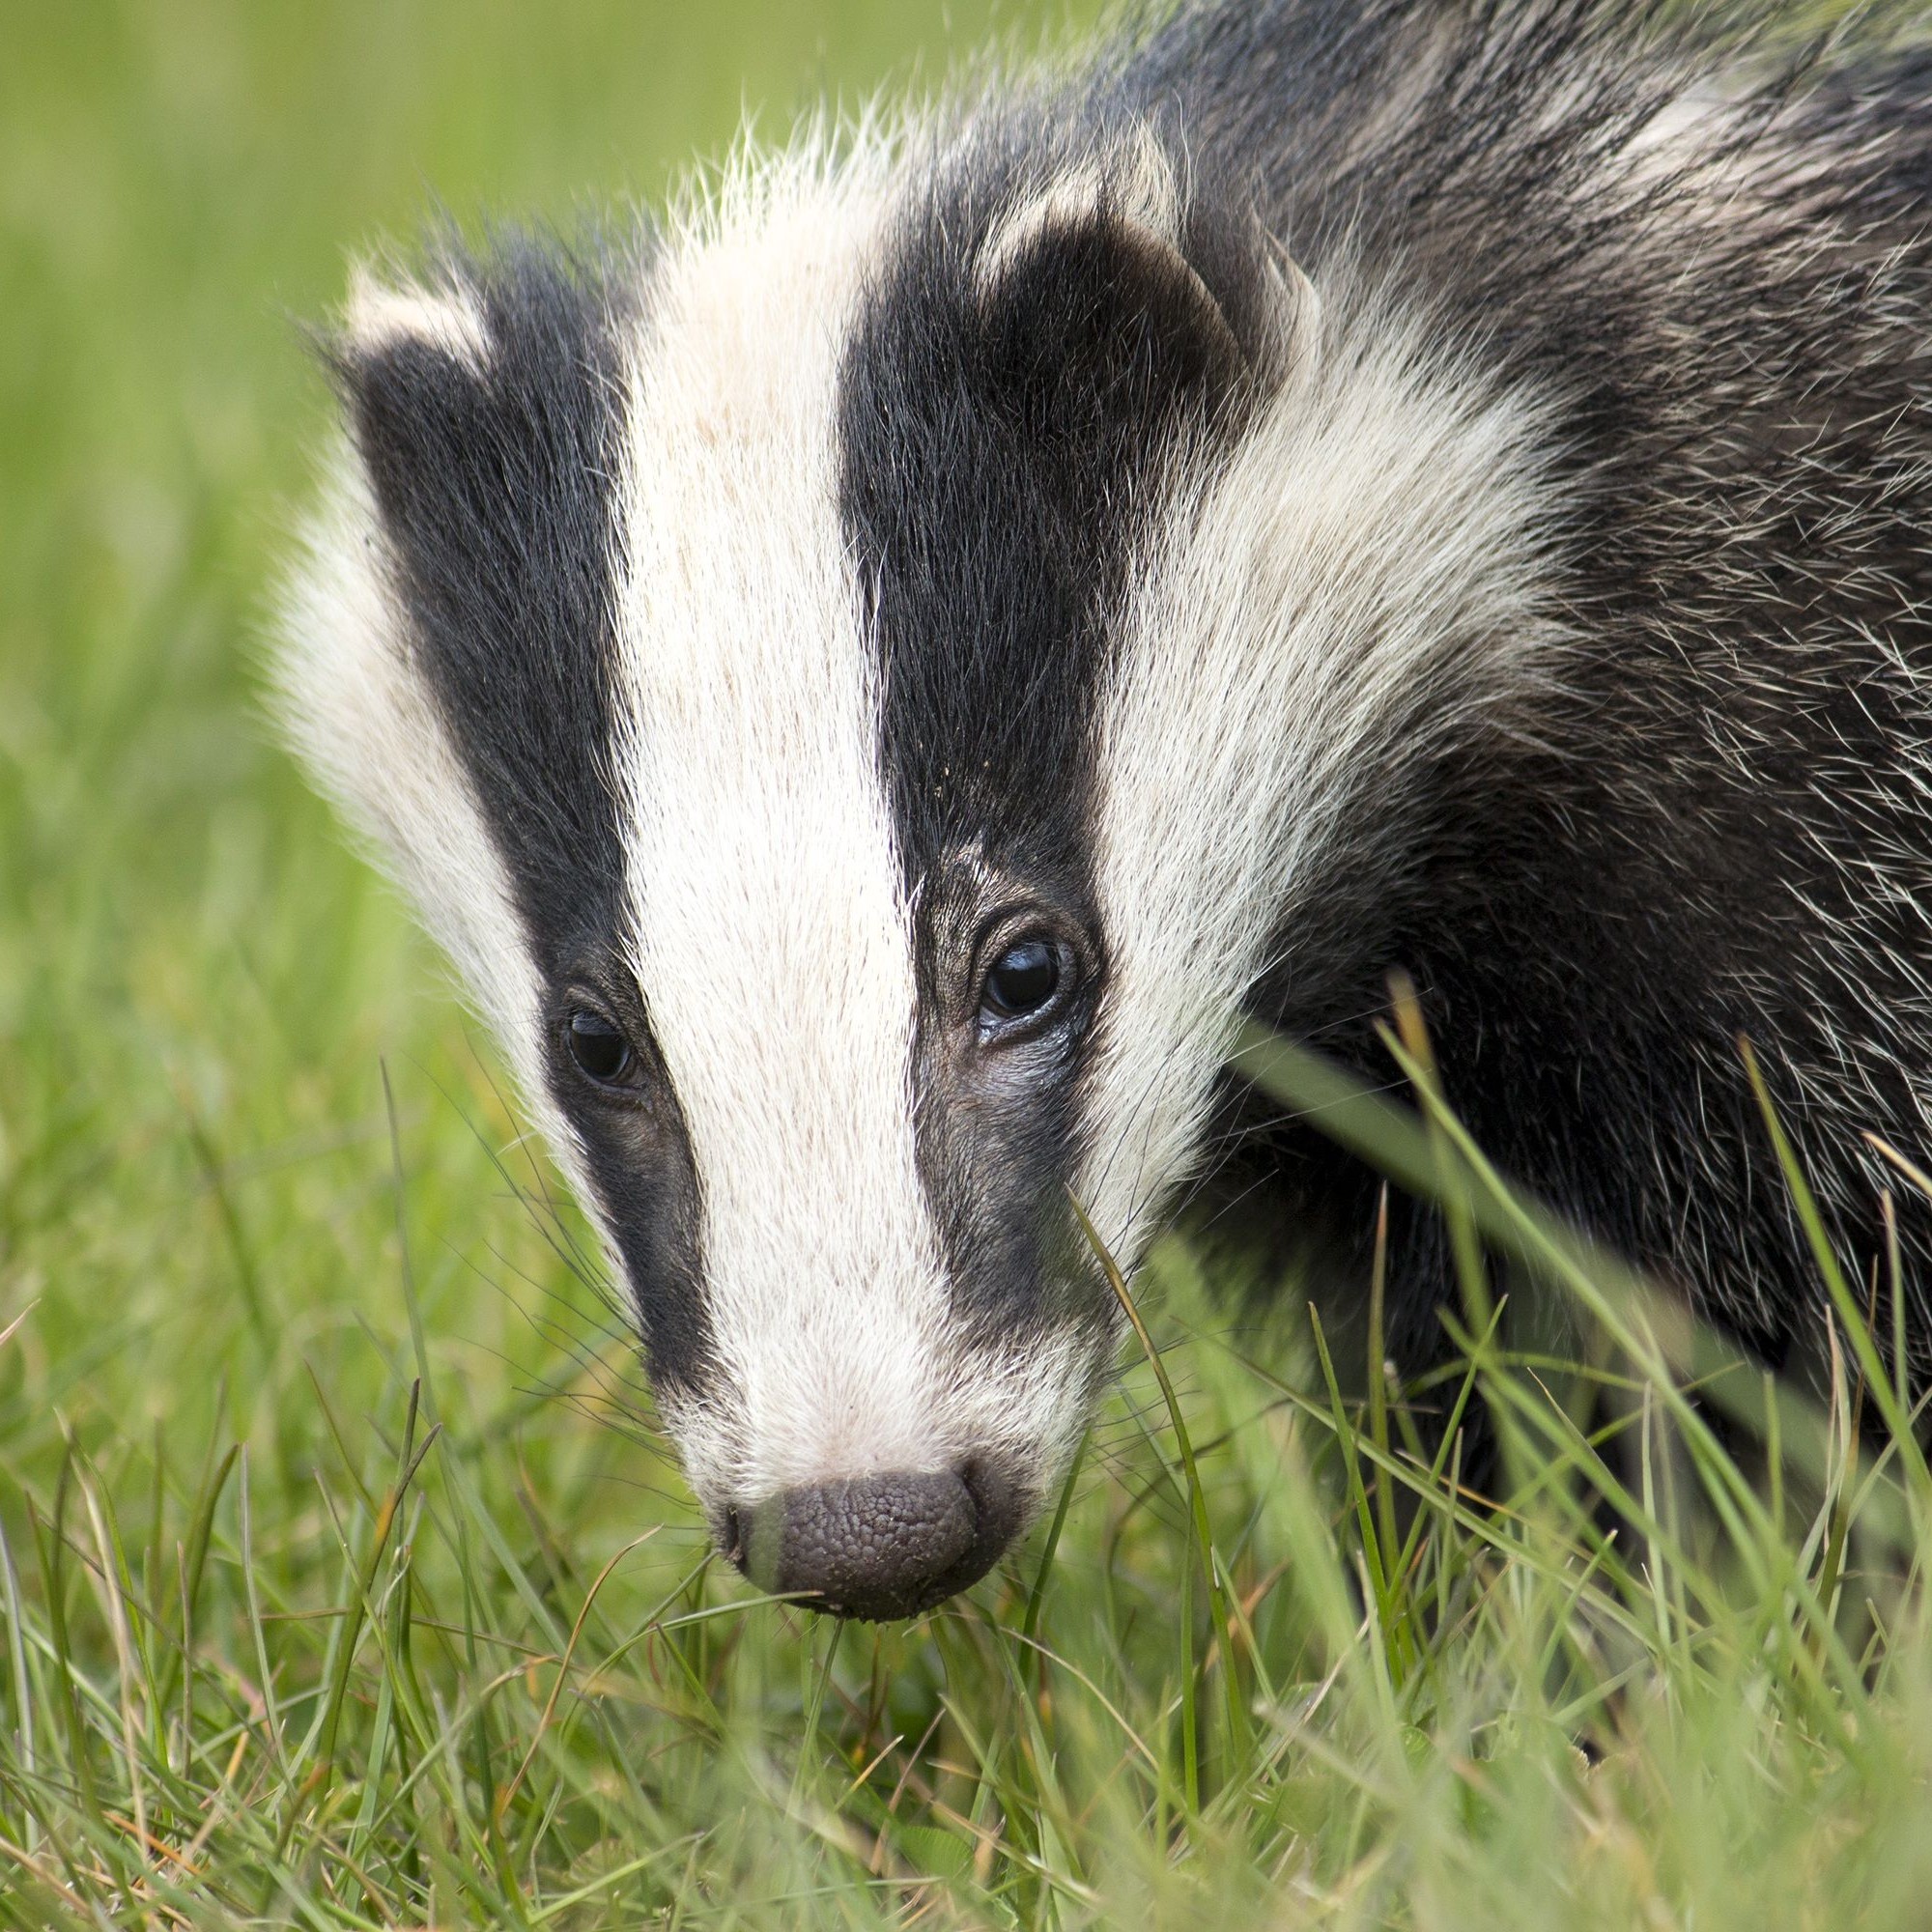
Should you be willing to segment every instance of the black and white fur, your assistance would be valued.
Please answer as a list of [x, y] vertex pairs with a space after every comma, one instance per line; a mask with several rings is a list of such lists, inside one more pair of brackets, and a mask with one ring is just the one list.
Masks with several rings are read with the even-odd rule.
[[[827, 1587], [840, 1608], [913, 1608], [984, 1570], [1064, 1468], [1116, 1333], [1111, 1301], [1069, 1221], [1067, 1189], [1130, 1264], [1184, 1187], [1347, 1257], [1369, 1233], [1373, 1183], [1304, 1125], [1269, 1122], [1223, 1069], [1244, 1014], [1385, 1075], [1372, 1034], [1395, 968], [1420, 985], [1452, 1098], [1497, 1161], [1773, 1354], [1805, 1323], [1815, 1293], [1734, 1047], [1755, 1040], [1854, 1257], [1875, 1251], [1877, 1185], [1859, 1130], [1924, 1149], [1932, 1024], [1932, 61], [1907, 51], [1778, 53], [1773, 37], [1700, 39], [1646, 0], [1225, 0], [1128, 32], [1081, 70], [739, 158], [717, 192], [652, 231], [584, 255], [528, 242], [355, 286], [334, 351], [349, 436], [287, 611], [278, 678], [293, 734], [323, 782], [371, 835], [457, 964], [629, 1281], [661, 1405], [700, 1499], [728, 1541], [770, 1500], [889, 1475], [964, 1470], [977, 1516], [966, 1553], [907, 1588]], [[982, 1008], [988, 961], [1033, 934], [1055, 949], [1062, 987], [1045, 1014], [1014, 1028]], [[1444, 1280], [1436, 1226], [1416, 1210], [1394, 1231], [1398, 1342], [1419, 1349]], [[573, 1012], [620, 1027], [637, 1056], [626, 1086], [599, 1089], [570, 1058]]]

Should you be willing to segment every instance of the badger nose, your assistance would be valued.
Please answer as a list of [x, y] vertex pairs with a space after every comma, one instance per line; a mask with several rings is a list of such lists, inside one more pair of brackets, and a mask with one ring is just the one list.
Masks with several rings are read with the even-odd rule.
[[979, 1579], [995, 1563], [1014, 1527], [1010, 1487], [982, 1465], [971, 1464], [960, 1470], [867, 1476], [791, 1489], [770, 1498], [729, 1526], [732, 1558], [762, 1587], [810, 1599], [812, 1606], [843, 1617], [886, 1621], [917, 1615]]

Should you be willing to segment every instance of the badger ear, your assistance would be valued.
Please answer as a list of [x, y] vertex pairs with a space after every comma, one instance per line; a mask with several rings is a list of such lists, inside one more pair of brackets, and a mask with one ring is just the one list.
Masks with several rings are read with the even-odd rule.
[[1147, 132], [1070, 167], [1012, 205], [990, 228], [975, 264], [974, 280], [988, 349], [1005, 384], [1022, 399], [1029, 416], [1051, 423], [1112, 403], [1214, 410], [1271, 381], [1306, 332], [1314, 298], [1305, 277], [1253, 232], [1186, 213], [1172, 162], [1153, 135]]
[[486, 426], [494, 349], [482, 303], [473, 291], [453, 273], [436, 286], [384, 283], [364, 268], [354, 275], [342, 326], [328, 344], [328, 355], [341, 390], [355, 445], [391, 536], [404, 538], [427, 518], [442, 523], [456, 510], [451, 496], [473, 471]]

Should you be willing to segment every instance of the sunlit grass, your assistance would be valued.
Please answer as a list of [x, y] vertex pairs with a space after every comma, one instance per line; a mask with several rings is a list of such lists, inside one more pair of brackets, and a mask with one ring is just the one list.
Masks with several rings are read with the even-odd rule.
[[[650, 1433], [605, 1431], [571, 1406], [455, 1370], [421, 1314], [405, 1141], [366, 1151], [400, 1226], [383, 1258], [397, 1319], [362, 1337], [371, 1375], [357, 1414], [298, 1349], [278, 1350], [279, 1400], [320, 1423], [306, 1449], [134, 1430], [98, 1408], [10, 1466], [0, 1823], [20, 1918], [330, 1923], [927, 1922], [1544, 1925], [1896, 1923], [1926, 1880], [1927, 1657], [1919, 1566], [1932, 1498], [1917, 1450], [1887, 1432], [1860, 1310], [1843, 1319], [1842, 1369], [1824, 1406], [1732, 1367], [1685, 1399], [1683, 1316], [1484, 1175], [1412, 1058], [1426, 1111], [1407, 1116], [1286, 1049], [1254, 1042], [1252, 1071], [1285, 1100], [1334, 1112], [1387, 1163], [1460, 1205], [1492, 1251], [1553, 1243], [1544, 1290], [1575, 1293], [1621, 1341], [1588, 1367], [1513, 1351], [1486, 1282], [1466, 1281], [1467, 1360], [1422, 1389], [1385, 1383], [1367, 1364], [1334, 1364], [1324, 1343], [1260, 1361], [1216, 1313], [1186, 1246], [1169, 1240], [1132, 1294], [1165, 1363], [1129, 1365], [1097, 1424], [1053, 1537], [1037, 1536], [966, 1604], [896, 1631], [825, 1624], [720, 1576]], [[606, 1405], [628, 1366], [561, 1227], [526, 1183], [496, 1204], [526, 1248], [505, 1265], [558, 1290], [556, 1376]], [[1711, 1430], [1727, 1380], [1775, 1421], [1770, 1472], [1747, 1477]], [[1492, 1494], [1461, 1481], [1459, 1415], [1472, 1391], [1508, 1426]]]

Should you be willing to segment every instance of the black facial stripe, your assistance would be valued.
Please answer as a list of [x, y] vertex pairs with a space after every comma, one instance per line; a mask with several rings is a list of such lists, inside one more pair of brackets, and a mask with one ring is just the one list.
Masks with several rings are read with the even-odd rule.
[[[478, 304], [488, 347], [481, 370], [433, 341], [405, 336], [337, 354], [357, 445], [378, 502], [415, 663], [433, 694], [509, 877], [526, 940], [555, 1011], [542, 1012], [553, 1095], [581, 1136], [592, 1181], [630, 1272], [654, 1376], [688, 1382], [709, 1350], [697, 1274], [695, 1171], [668, 1082], [648, 1132], [634, 1114], [588, 1096], [562, 1048], [571, 983], [583, 980], [585, 961], [610, 974], [625, 941], [625, 866], [613, 772], [614, 614], [621, 543], [616, 497], [623, 384], [617, 334], [625, 308], [614, 268], [521, 242], [487, 263], [452, 262], [445, 271]], [[662, 1074], [639, 1012], [615, 1010], [648, 1059]]]
[[614, 511], [611, 488], [617, 434], [614, 348], [606, 292], [528, 245], [486, 269], [459, 269], [481, 309], [488, 337], [488, 367], [480, 374], [434, 342], [405, 337], [346, 357], [355, 431], [384, 519], [417, 656], [476, 791], [548, 976], [581, 934], [612, 932], [620, 916], [624, 866], [605, 766], [611, 741]]
[[1094, 717], [1128, 561], [1174, 450], [1208, 439], [1234, 373], [1224, 362], [1231, 324], [1254, 319], [1246, 292], [1205, 309], [1199, 282], [1112, 216], [1045, 233], [990, 281], [980, 269], [988, 238], [1045, 185], [1037, 121], [1023, 142], [987, 134], [903, 218], [848, 345], [840, 381], [841, 515], [881, 671], [881, 765], [918, 921], [918, 1126], [922, 1173], [963, 1315], [1003, 1329], [1035, 1316], [1041, 1287], [1088, 1271], [1070, 1249], [1064, 1187], [1080, 1154], [1077, 1089], [1094, 995], [1074, 1004], [1064, 1027], [1001, 1055], [969, 1053], [961, 1043], [957, 992], [976, 963], [961, 936], [991, 904], [1019, 894], [1090, 940], [1089, 965], [1101, 964], [1090, 841]]

